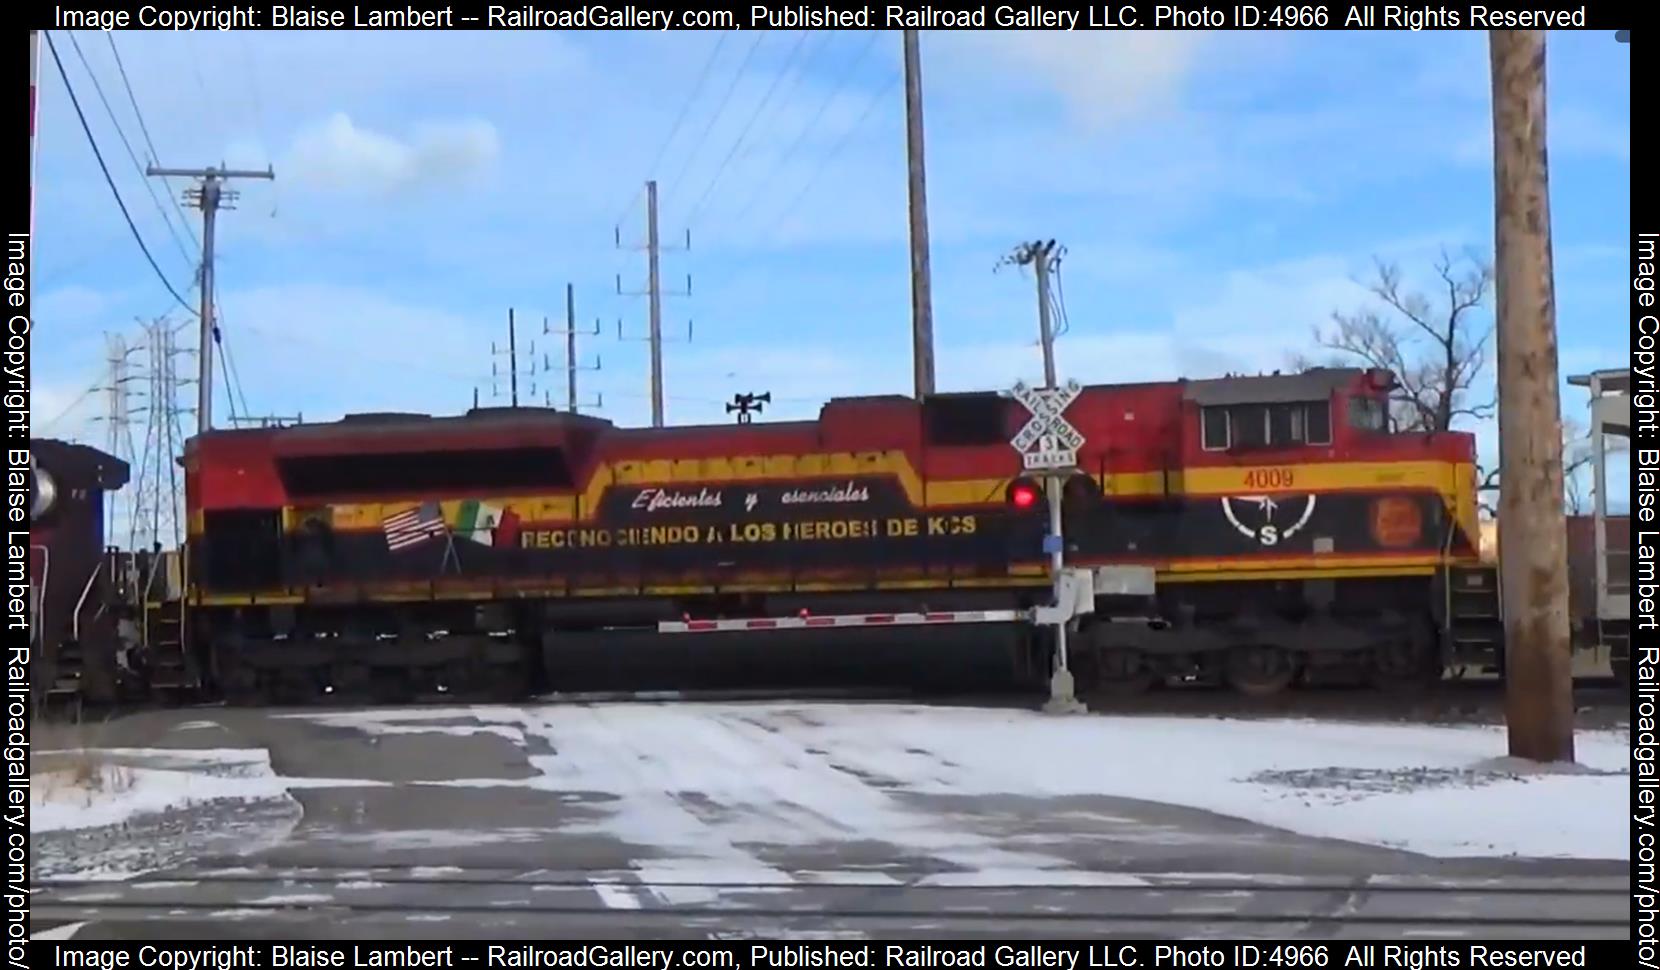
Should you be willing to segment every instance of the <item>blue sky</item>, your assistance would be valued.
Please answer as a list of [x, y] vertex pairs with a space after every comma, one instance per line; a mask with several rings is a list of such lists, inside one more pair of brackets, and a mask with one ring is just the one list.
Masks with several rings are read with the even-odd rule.
[[[614, 293], [643, 283], [644, 255], [612, 246], [616, 224], [629, 244], [643, 236], [642, 181], [661, 181], [664, 238], [692, 233], [692, 250], [664, 256], [664, 284], [694, 289], [665, 303], [665, 330], [695, 340], [666, 347], [669, 421], [728, 421], [721, 405], [736, 391], [771, 391], [777, 417], [810, 417], [828, 395], [910, 392], [903, 107], [898, 33], [383, 33], [363, 32], [121, 32], [113, 35], [163, 165], [275, 165], [275, 184], [245, 183], [238, 209], [221, 217], [219, 287], [226, 336], [250, 411], [326, 419], [357, 410], [458, 411], [491, 392], [491, 343], [504, 344], [509, 306], [537, 332], [543, 315], [563, 317], [565, 283], [576, 283], [578, 318], [603, 330], [582, 346], [604, 369], [582, 375], [584, 398], [604, 394], [603, 416], [632, 425], [648, 418], [647, 376], [642, 336], [646, 301]], [[1440, 247], [1492, 249], [1491, 125], [1485, 35], [1477, 32], [1275, 33], [940, 32], [922, 36], [936, 336], [941, 389], [994, 388], [1041, 375], [1031, 282], [994, 264], [1020, 240], [1055, 237], [1068, 247], [1063, 280], [1071, 328], [1056, 350], [1062, 373], [1087, 381], [1154, 380], [1281, 368], [1332, 310], [1366, 305], [1356, 281], [1380, 255], [1421, 278]], [[136, 317], [187, 319], [145, 263], [103, 181], [48, 53], [43, 53], [40, 105], [34, 371], [36, 432], [102, 441], [101, 394], [70, 405], [100, 379], [106, 331], [137, 335]], [[1624, 364], [1628, 356], [1629, 50], [1607, 31], [1550, 35], [1550, 163], [1563, 374]], [[105, 36], [78, 33], [91, 77], [62, 33], [58, 49], [127, 205], [166, 274], [184, 292], [192, 270], [130, 162], [91, 84], [96, 76], [142, 160], [147, 155]], [[557, 371], [533, 382], [563, 401], [561, 344], [529, 333]], [[1564, 408], [1583, 415], [1583, 390], [1564, 387]]]

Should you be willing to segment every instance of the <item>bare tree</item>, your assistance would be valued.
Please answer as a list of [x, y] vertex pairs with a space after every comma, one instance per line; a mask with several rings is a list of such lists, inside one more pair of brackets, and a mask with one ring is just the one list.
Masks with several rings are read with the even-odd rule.
[[1470, 250], [1455, 259], [1444, 248], [1434, 265], [1439, 282], [1433, 295], [1409, 289], [1398, 265], [1375, 258], [1375, 276], [1364, 286], [1382, 306], [1367, 307], [1351, 312], [1333, 311], [1331, 326], [1315, 329], [1315, 341], [1341, 358], [1358, 359], [1363, 365], [1393, 371], [1397, 381], [1392, 408], [1395, 425], [1403, 431], [1445, 431], [1461, 418], [1483, 419], [1492, 416], [1497, 402], [1471, 403], [1473, 388], [1487, 361], [1487, 349], [1494, 329], [1483, 312], [1494, 280], [1491, 264]]
[[[1568, 514], [1575, 516], [1589, 514], [1593, 508], [1594, 484], [1587, 482], [1585, 473], [1595, 460], [1595, 447], [1591, 434], [1583, 424], [1573, 419], [1563, 418], [1563, 457], [1565, 490], [1564, 499]], [[1611, 454], [1626, 450], [1629, 439], [1613, 437], [1605, 443], [1606, 453]]]
[[[1568, 515], [1588, 515], [1592, 507], [1593, 489], [1586, 475], [1595, 459], [1595, 449], [1590, 433], [1582, 422], [1565, 416], [1561, 422], [1565, 509]], [[1500, 469], [1495, 468], [1484, 473], [1478, 488], [1480, 506], [1483, 512], [1497, 515], [1497, 500], [1489, 497], [1501, 489]], [[1614, 438], [1606, 443], [1607, 453], [1612, 454], [1625, 450], [1625, 439]]]

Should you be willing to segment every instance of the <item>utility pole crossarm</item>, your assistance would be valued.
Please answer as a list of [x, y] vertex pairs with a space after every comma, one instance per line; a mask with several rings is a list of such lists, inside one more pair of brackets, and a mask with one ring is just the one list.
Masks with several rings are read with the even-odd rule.
[[270, 168], [263, 170], [253, 170], [218, 168], [213, 167], [189, 169], [160, 167], [152, 164], [145, 171], [148, 176], [166, 178], [174, 177], [203, 179], [212, 178], [274, 179], [274, 170]]

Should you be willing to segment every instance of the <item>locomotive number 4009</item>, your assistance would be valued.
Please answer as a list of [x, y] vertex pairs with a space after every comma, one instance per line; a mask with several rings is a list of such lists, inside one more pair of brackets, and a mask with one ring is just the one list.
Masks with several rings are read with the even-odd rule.
[[1260, 468], [1248, 470], [1244, 478], [1244, 485], [1248, 488], [1290, 488], [1294, 486], [1294, 475], [1291, 468]]

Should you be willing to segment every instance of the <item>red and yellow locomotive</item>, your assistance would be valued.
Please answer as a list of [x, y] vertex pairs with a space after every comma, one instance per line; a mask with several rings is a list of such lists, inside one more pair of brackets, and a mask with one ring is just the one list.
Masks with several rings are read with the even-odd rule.
[[[1047, 507], [1009, 443], [1029, 414], [1005, 394], [832, 399], [815, 420], [641, 430], [547, 409], [476, 409], [463, 416], [357, 415], [329, 424], [211, 432], [188, 443], [185, 460], [189, 531], [184, 652], [203, 677], [234, 697], [303, 696], [359, 687], [387, 700], [418, 692], [591, 687], [668, 688], [716, 683], [721, 667], [756, 676], [774, 660], [815, 682], [901, 673], [943, 685], [971, 671], [1047, 675], [1047, 640], [1027, 624], [779, 625], [776, 618], [1025, 609], [1048, 600]], [[1300, 675], [1345, 670], [1388, 682], [1438, 676], [1446, 663], [1495, 647], [1497, 638], [1461, 628], [1497, 615], [1469, 598], [1493, 585], [1478, 560], [1473, 436], [1393, 433], [1387, 423], [1387, 372], [1318, 368], [1301, 374], [1085, 387], [1065, 415], [1085, 438], [1063, 497], [1067, 560], [1077, 566], [1146, 566], [1157, 579], [1151, 595], [1101, 596], [1074, 636], [1073, 660], [1082, 681], [1127, 690], [1167, 677], [1221, 679], [1246, 692], [1276, 691]], [[757, 622], [695, 636], [676, 634], [712, 617]]]

